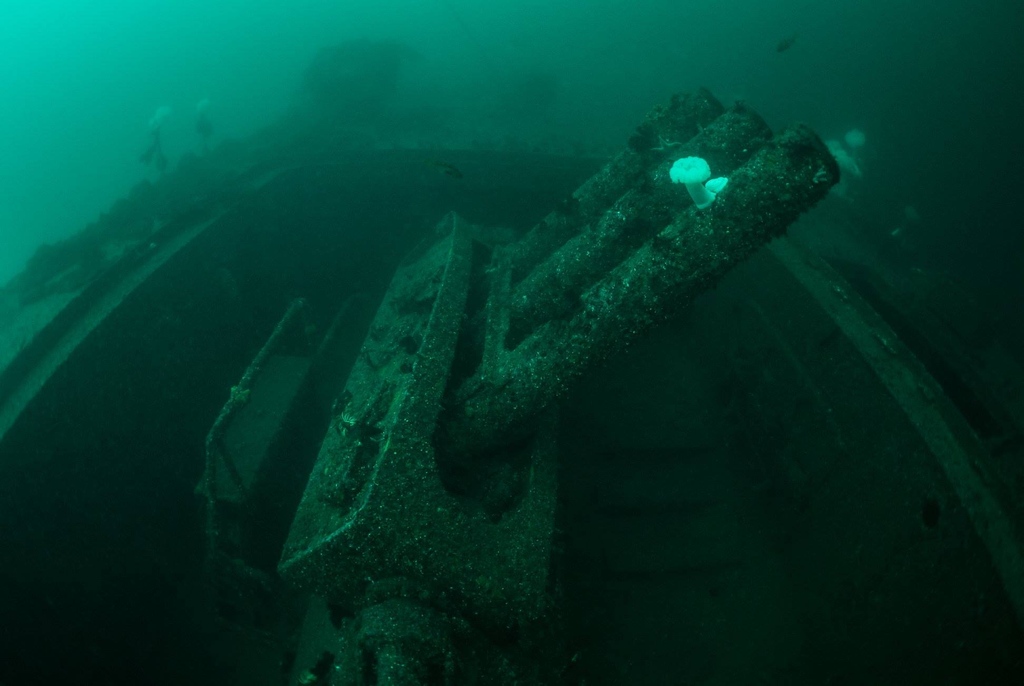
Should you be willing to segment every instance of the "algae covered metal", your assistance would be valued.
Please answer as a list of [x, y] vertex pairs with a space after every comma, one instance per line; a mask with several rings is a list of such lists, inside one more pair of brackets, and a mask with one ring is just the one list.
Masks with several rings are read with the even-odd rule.
[[[839, 176], [835, 161], [811, 130], [798, 125], [773, 136], [759, 116], [741, 105], [727, 111], [704, 90], [652, 112], [622, 153], [517, 243], [491, 248], [473, 240], [475, 229], [453, 214], [438, 224], [438, 238], [413, 254], [395, 275], [367, 335], [339, 402], [291, 529], [278, 570], [285, 580], [320, 595], [338, 616], [337, 683], [463, 683], [472, 669], [489, 675], [485, 683], [535, 683], [551, 680], [564, 665], [558, 621], [558, 578], [551, 553], [556, 513], [557, 402], [595, 367], [679, 311], [826, 195]], [[675, 158], [700, 154], [730, 176], [729, 187], [709, 209], [698, 209], [667, 173]]]

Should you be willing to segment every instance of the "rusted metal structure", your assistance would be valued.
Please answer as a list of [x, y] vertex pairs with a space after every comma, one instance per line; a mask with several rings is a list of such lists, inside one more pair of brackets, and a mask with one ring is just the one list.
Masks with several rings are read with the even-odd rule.
[[[1019, 468], [1003, 457], [1020, 454], [1021, 422], [1014, 400], [1024, 375], [991, 339], [974, 358], [950, 327], [965, 318], [910, 302], [881, 272], [828, 263], [797, 240], [780, 238], [839, 181], [837, 163], [814, 133], [800, 124], [775, 133], [748, 106], [725, 107], [703, 90], [653, 109], [622, 152], [598, 169], [583, 164], [560, 176], [564, 193], [553, 211], [516, 239], [497, 241], [460, 197], [405, 191], [441, 219], [415, 246], [397, 246], [373, 264], [378, 283], [338, 275], [338, 218], [398, 227], [408, 216], [350, 212], [361, 187], [339, 202], [332, 194], [355, 184], [353, 166], [257, 165], [210, 201], [179, 215], [56, 303], [52, 287], [75, 272], [33, 281], [18, 311], [26, 343], [0, 367], [0, 443], [9, 524], [45, 511], [51, 488], [27, 490], [45, 459], [59, 466], [94, 442], [119, 464], [135, 464], [130, 449], [150, 456], [203, 454], [205, 468], [196, 490], [203, 503], [208, 603], [234, 640], [220, 649], [246, 683], [334, 684], [733, 683], [880, 679], [912, 684], [985, 670], [990, 683], [1012, 683], [1024, 609]], [[701, 156], [730, 181], [711, 206], [700, 210], [669, 174], [675, 159]], [[300, 204], [303, 222], [331, 216], [323, 231], [253, 230], [269, 214], [283, 227]], [[154, 407], [179, 419], [166, 436], [146, 423]], [[25, 312], [48, 302], [56, 314], [35, 325]], [[24, 561], [9, 568], [13, 579], [32, 573]], [[364, 153], [362, 173], [386, 158]], [[266, 255], [298, 255], [283, 266]], [[872, 655], [847, 656], [854, 642]]]

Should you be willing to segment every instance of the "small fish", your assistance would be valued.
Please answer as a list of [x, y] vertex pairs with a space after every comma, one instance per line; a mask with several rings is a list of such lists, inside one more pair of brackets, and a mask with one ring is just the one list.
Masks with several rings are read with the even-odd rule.
[[438, 160], [429, 159], [424, 162], [430, 166], [436, 169], [440, 172], [450, 177], [457, 179], [463, 178], [463, 173], [455, 166], [449, 163]]
[[798, 34], [792, 34], [792, 35], [782, 39], [778, 43], [776, 47], [776, 52], [780, 53], [784, 52], [788, 50], [795, 44]]

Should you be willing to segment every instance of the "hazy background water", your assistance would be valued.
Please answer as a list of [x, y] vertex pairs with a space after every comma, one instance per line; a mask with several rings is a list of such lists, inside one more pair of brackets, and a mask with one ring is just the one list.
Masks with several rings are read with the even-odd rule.
[[[902, 223], [903, 207], [912, 204], [923, 218], [917, 241], [925, 252], [1000, 292], [1023, 290], [1024, 246], [1019, 215], [1022, 145], [1024, 2], [955, 0], [735, 0], [731, 2], [614, 0], [376, 0], [372, 2], [233, 0], [39, 0], [29, 3], [4, 3], [0, 23], [0, 284], [12, 277], [37, 246], [76, 233], [146, 174], [137, 158], [147, 142], [147, 121], [159, 105], [175, 110], [164, 128], [164, 147], [172, 161], [196, 147], [193, 108], [204, 97], [221, 136], [243, 136], [276, 119], [293, 100], [301, 72], [319, 48], [352, 38], [400, 40], [417, 52], [404, 73], [401, 98], [438, 111], [452, 126], [514, 132], [522, 117], [502, 116], [511, 86], [535, 76], [551, 88], [551, 102], [534, 117], [532, 132], [583, 141], [593, 150], [618, 148], [649, 107], [676, 91], [707, 85], [721, 100], [745, 99], [777, 127], [795, 119], [808, 122], [825, 137], [838, 137], [854, 126], [868, 134], [862, 162], [865, 175], [854, 201], [881, 225]], [[791, 49], [777, 53], [778, 42], [794, 35]]]

